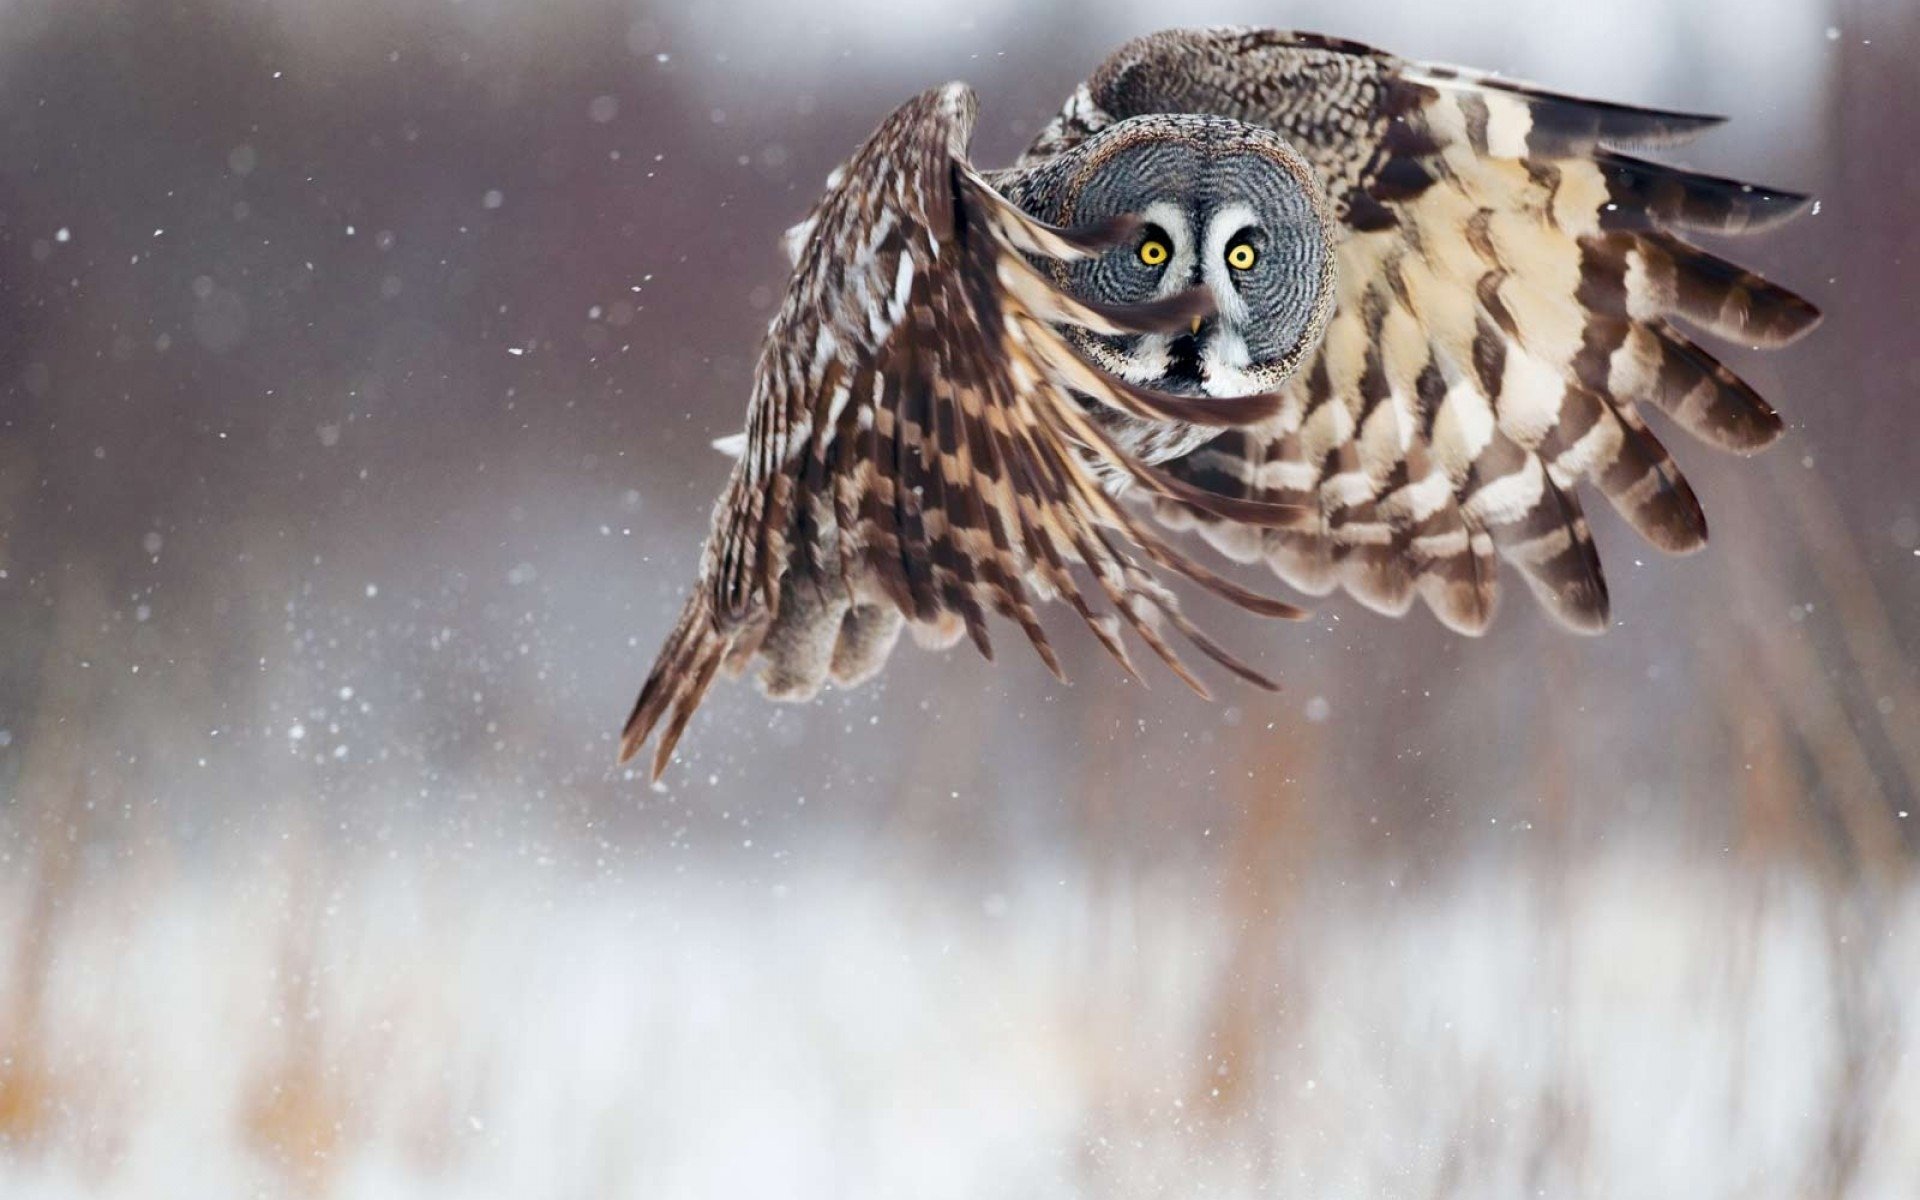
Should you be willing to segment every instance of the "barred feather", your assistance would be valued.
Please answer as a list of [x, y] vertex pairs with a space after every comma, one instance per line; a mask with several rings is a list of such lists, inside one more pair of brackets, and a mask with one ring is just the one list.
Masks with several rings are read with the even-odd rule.
[[[932, 646], [967, 637], [991, 659], [991, 615], [1012, 621], [1052, 672], [1062, 668], [1038, 615], [1048, 601], [1065, 603], [1126, 672], [1135, 674], [1126, 629], [1199, 693], [1206, 687], [1175, 653], [1170, 634], [1242, 679], [1273, 686], [1195, 627], [1155, 571], [1176, 574], [1258, 614], [1300, 617], [1300, 610], [1224, 579], [1160, 541], [1115, 492], [1130, 485], [1169, 527], [1194, 530], [1236, 562], [1261, 561], [1309, 595], [1343, 588], [1376, 609], [1399, 615], [1420, 600], [1449, 628], [1477, 635], [1493, 620], [1500, 561], [1511, 563], [1547, 612], [1571, 629], [1597, 634], [1610, 623], [1608, 588], [1581, 499], [1595, 489], [1648, 541], [1672, 553], [1698, 549], [1708, 532], [1698, 499], [1641, 412], [1650, 405], [1703, 442], [1741, 454], [1764, 448], [1783, 428], [1772, 407], [1676, 324], [1753, 346], [1783, 346], [1819, 322], [1807, 300], [1683, 239], [1688, 230], [1728, 236], [1770, 229], [1807, 208], [1807, 198], [1634, 157], [1693, 137], [1722, 119], [1573, 98], [1469, 70], [1408, 62], [1350, 41], [1268, 29], [1161, 32], [1122, 47], [1081, 86], [1014, 169], [984, 176], [965, 158], [975, 99], [961, 84], [932, 90], [899, 108], [829, 181], [823, 200], [784, 239], [796, 272], [762, 350], [737, 463], [714, 516], [697, 587], [665, 645], [621, 738], [623, 762], [657, 731], [656, 778], [714, 677], [760, 662], [768, 694], [794, 700], [877, 672], [905, 627]], [[1294, 372], [1276, 392], [1231, 398], [1160, 395], [1079, 358], [1062, 328], [1104, 334], [1168, 331], [1211, 311], [1202, 292], [1119, 309], [1064, 294], [1044, 266], [1100, 253], [1131, 231], [1135, 217], [1072, 230], [1043, 224], [1009, 198], [1067, 152], [1129, 117], [1188, 113], [1240, 122], [1311, 185], [1316, 215], [1338, 217], [1331, 317], [1316, 350], [1305, 335], [1267, 379]]]
[[797, 271], [762, 351], [741, 454], [715, 514], [697, 585], [622, 734], [623, 762], [662, 727], [651, 768], [656, 778], [719, 667], [765, 659], [761, 685], [775, 698], [805, 699], [827, 681], [856, 682], [875, 671], [908, 621], [942, 642], [962, 631], [990, 658], [989, 612], [1011, 619], [1056, 676], [1062, 665], [1037, 617], [1040, 604], [1057, 597], [1073, 609], [1126, 671], [1135, 669], [1117, 631], [1125, 625], [1195, 691], [1206, 690], [1164, 637], [1163, 625], [1237, 676], [1274, 686], [1197, 630], [1147, 565], [1181, 575], [1247, 610], [1290, 618], [1302, 611], [1229, 582], [1172, 550], [1098, 483], [1097, 467], [1218, 519], [1276, 528], [1297, 519], [1287, 506], [1211, 494], [1135, 459], [1111, 440], [1082, 404], [1096, 404], [1147, 419], [1229, 427], [1272, 417], [1283, 398], [1163, 396], [1105, 374], [1077, 358], [1054, 325], [1158, 331], [1211, 312], [1202, 293], [1128, 309], [1097, 306], [1060, 294], [1022, 256], [1074, 257], [1096, 252], [1128, 230], [1124, 222], [1075, 231], [1044, 226], [1006, 201], [964, 159], [975, 108], [971, 91], [954, 84], [925, 93], [895, 112], [852, 158], [798, 234]]
[[1778, 436], [1780, 418], [1751, 388], [1673, 325], [1675, 319], [1747, 345], [1781, 346], [1818, 324], [1818, 309], [1791, 292], [1680, 238], [1681, 229], [1738, 235], [1772, 228], [1807, 208], [1806, 197], [1635, 158], [1624, 150], [1678, 144], [1721, 119], [1579, 99], [1461, 69], [1410, 63], [1353, 42], [1267, 29], [1156, 33], [1116, 52], [1030, 153], [1052, 153], [1129, 116], [1158, 111], [1217, 113], [1279, 130], [1322, 174], [1343, 224], [1337, 308], [1317, 358], [1293, 380], [1279, 415], [1248, 430], [1221, 434], [1167, 472], [1237, 499], [1310, 505], [1309, 529], [1249, 530], [1160, 494], [1154, 511], [1175, 528], [1194, 527], [1239, 561], [1263, 558], [1288, 582], [1314, 595], [1342, 586], [1372, 608], [1399, 614], [1419, 595], [1449, 627], [1476, 634], [1492, 619], [1496, 557], [1514, 565], [1550, 614], [1576, 631], [1602, 632], [1610, 621], [1608, 591], [1578, 493], [1590, 484], [1648, 541], [1672, 553], [1698, 549], [1708, 532], [1697, 497], [1639, 410], [1650, 404], [1705, 442], [1746, 454]]

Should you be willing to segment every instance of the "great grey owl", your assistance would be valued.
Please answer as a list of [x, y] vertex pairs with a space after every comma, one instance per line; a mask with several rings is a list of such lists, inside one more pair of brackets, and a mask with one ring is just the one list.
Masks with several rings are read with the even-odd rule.
[[1552, 616], [1582, 633], [1608, 626], [1608, 592], [1579, 498], [1590, 483], [1652, 544], [1674, 553], [1701, 547], [1707, 530], [1697, 498], [1639, 412], [1648, 403], [1701, 440], [1743, 454], [1772, 442], [1782, 423], [1765, 401], [1672, 322], [1751, 345], [1780, 345], [1813, 327], [1820, 314], [1806, 301], [1680, 238], [1681, 229], [1734, 234], [1772, 227], [1804, 209], [1805, 197], [1655, 164], [1620, 149], [1682, 142], [1718, 119], [1569, 98], [1471, 71], [1418, 64], [1349, 41], [1271, 30], [1168, 31], [1128, 43], [1096, 70], [1013, 168], [986, 173], [966, 157], [977, 102], [964, 84], [935, 88], [903, 104], [832, 177], [817, 208], [787, 236], [795, 270], [760, 355], [737, 465], [715, 509], [697, 583], [624, 728], [622, 762], [659, 727], [655, 778], [717, 673], [761, 660], [766, 693], [794, 700], [874, 675], [906, 626], [932, 646], [969, 636], [989, 656], [988, 612], [1016, 621], [1050, 670], [1060, 671], [1035, 607], [1064, 601], [1130, 674], [1126, 629], [1204, 695], [1168, 642], [1176, 634], [1236, 676], [1273, 686], [1194, 627], [1154, 567], [1262, 614], [1297, 618], [1303, 611], [1225, 580], [1156, 537], [1132, 500], [1239, 561], [1267, 561], [1286, 583], [1315, 596], [1342, 586], [1368, 606], [1397, 616], [1420, 598], [1450, 629], [1477, 635], [1492, 619], [1499, 560], [1511, 562]]

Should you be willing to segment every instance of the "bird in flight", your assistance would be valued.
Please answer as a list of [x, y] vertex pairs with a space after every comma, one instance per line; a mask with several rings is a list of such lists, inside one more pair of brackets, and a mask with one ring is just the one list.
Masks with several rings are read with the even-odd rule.
[[1688, 231], [1735, 235], [1771, 228], [1804, 210], [1806, 197], [1659, 164], [1628, 151], [1682, 143], [1720, 119], [1573, 98], [1469, 70], [1411, 62], [1351, 41], [1277, 30], [1164, 31], [1126, 44], [1096, 70], [1011, 168], [986, 171], [967, 157], [977, 100], [963, 83], [933, 88], [901, 105], [829, 179], [824, 197], [785, 240], [795, 269], [757, 361], [745, 433], [721, 444], [738, 458], [714, 514], [697, 581], [623, 729], [621, 762], [659, 731], [650, 769], [657, 779], [715, 675], [754, 667], [768, 696], [795, 701], [872, 677], [906, 628], [931, 647], [968, 637], [990, 658], [989, 612], [1013, 621], [1056, 676], [1061, 669], [1037, 610], [1064, 603], [1130, 675], [1129, 633], [1203, 696], [1176, 640], [1257, 686], [1275, 686], [1195, 627], [1166, 583], [1176, 575], [1258, 614], [1299, 618], [1305, 611], [1232, 582], [1167, 543], [1154, 525], [1194, 531], [1233, 561], [1264, 563], [1309, 596], [1343, 588], [1369, 607], [1398, 616], [1420, 601], [1449, 629], [1478, 635], [1491, 621], [1501, 560], [1568, 629], [1597, 634], [1609, 625], [1608, 589], [1581, 504], [1595, 489], [1652, 545], [1680, 554], [1704, 545], [1707, 525], [1693, 491], [1642, 415], [1648, 406], [1705, 443], [1744, 455], [1768, 445], [1783, 429], [1775, 410], [1676, 323], [1745, 345], [1778, 346], [1813, 328], [1820, 314], [1808, 301], [1684, 239]]

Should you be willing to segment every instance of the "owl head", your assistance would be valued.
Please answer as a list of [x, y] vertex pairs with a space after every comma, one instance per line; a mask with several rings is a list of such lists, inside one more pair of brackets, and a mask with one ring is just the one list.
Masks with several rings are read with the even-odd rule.
[[1320, 182], [1298, 153], [1271, 131], [1223, 118], [1191, 115], [1155, 115], [1116, 122], [1049, 165], [1042, 216], [1064, 225], [1081, 225], [1129, 215], [1139, 222], [1127, 239], [1095, 258], [1055, 265], [1056, 279], [1071, 295], [1108, 304], [1133, 304], [1201, 287], [1210, 294], [1215, 313], [1178, 332], [1109, 336], [1071, 328], [1067, 333], [1093, 362], [1127, 380], [1179, 395], [1241, 396], [1277, 389], [1316, 347], [1327, 323], [1334, 298], [1333, 220]]

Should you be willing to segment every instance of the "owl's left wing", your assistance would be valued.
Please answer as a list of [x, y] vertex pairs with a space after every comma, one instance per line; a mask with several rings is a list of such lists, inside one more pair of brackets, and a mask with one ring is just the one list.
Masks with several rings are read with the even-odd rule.
[[1670, 553], [1703, 546], [1707, 524], [1692, 490], [1639, 411], [1649, 403], [1697, 438], [1739, 454], [1760, 450], [1782, 430], [1775, 410], [1675, 323], [1755, 346], [1780, 345], [1812, 328], [1820, 314], [1807, 301], [1683, 239], [1684, 230], [1734, 235], [1769, 228], [1803, 210], [1806, 198], [1638, 159], [1624, 147], [1679, 143], [1719, 119], [1577, 99], [1477, 73], [1413, 62], [1351, 42], [1278, 30], [1198, 30], [1161, 33], [1129, 43], [1104, 63], [1029, 152], [1043, 159], [1123, 117], [1182, 111], [1226, 116], [1277, 130], [1318, 170], [1341, 223], [1336, 309], [1320, 351], [1290, 382], [1284, 412], [1257, 428], [1227, 431], [1168, 470], [1221, 495], [1311, 506], [1310, 529], [1250, 529], [1175, 500], [1155, 500], [1157, 514], [1176, 527], [1196, 526], [1221, 550], [1242, 561], [1265, 560], [1286, 580], [1315, 595], [1341, 585], [1370, 606], [1397, 615], [1420, 596], [1449, 627], [1476, 634], [1492, 619], [1498, 561], [1513, 564], [1551, 614], [1573, 629], [1596, 633], [1609, 623], [1607, 587], [1579, 500], [1580, 485], [1593, 484], [1643, 537]]
[[1294, 509], [1213, 495], [1139, 462], [1113, 443], [1075, 396], [1144, 418], [1236, 427], [1274, 414], [1281, 398], [1267, 395], [1228, 400], [1158, 395], [1102, 373], [1076, 357], [1054, 326], [1063, 322], [1110, 333], [1169, 328], [1203, 314], [1207, 298], [1196, 292], [1125, 310], [1077, 302], [1058, 291], [1027, 260], [1091, 255], [1131, 228], [1058, 230], [1027, 217], [993, 189], [965, 158], [976, 106], [971, 91], [958, 84], [927, 91], [892, 114], [830, 181], [826, 196], [797, 234], [796, 270], [757, 363], [744, 449], [715, 511], [698, 582], [646, 683], [621, 738], [622, 762], [661, 727], [651, 769], [657, 779], [692, 713], [723, 664], [737, 669], [763, 654], [769, 693], [793, 699], [811, 694], [827, 676], [850, 683], [878, 668], [903, 622], [965, 630], [990, 657], [985, 615], [992, 610], [1017, 622], [1049, 668], [1060, 668], [1034, 611], [1039, 600], [1062, 598], [1128, 671], [1123, 623], [1199, 691], [1160, 633], [1163, 622], [1233, 672], [1266, 683], [1198, 631], [1135, 553], [1257, 613], [1297, 617], [1299, 610], [1233, 585], [1171, 550], [1101, 486], [1093, 465], [1222, 519], [1272, 525], [1295, 518]]

